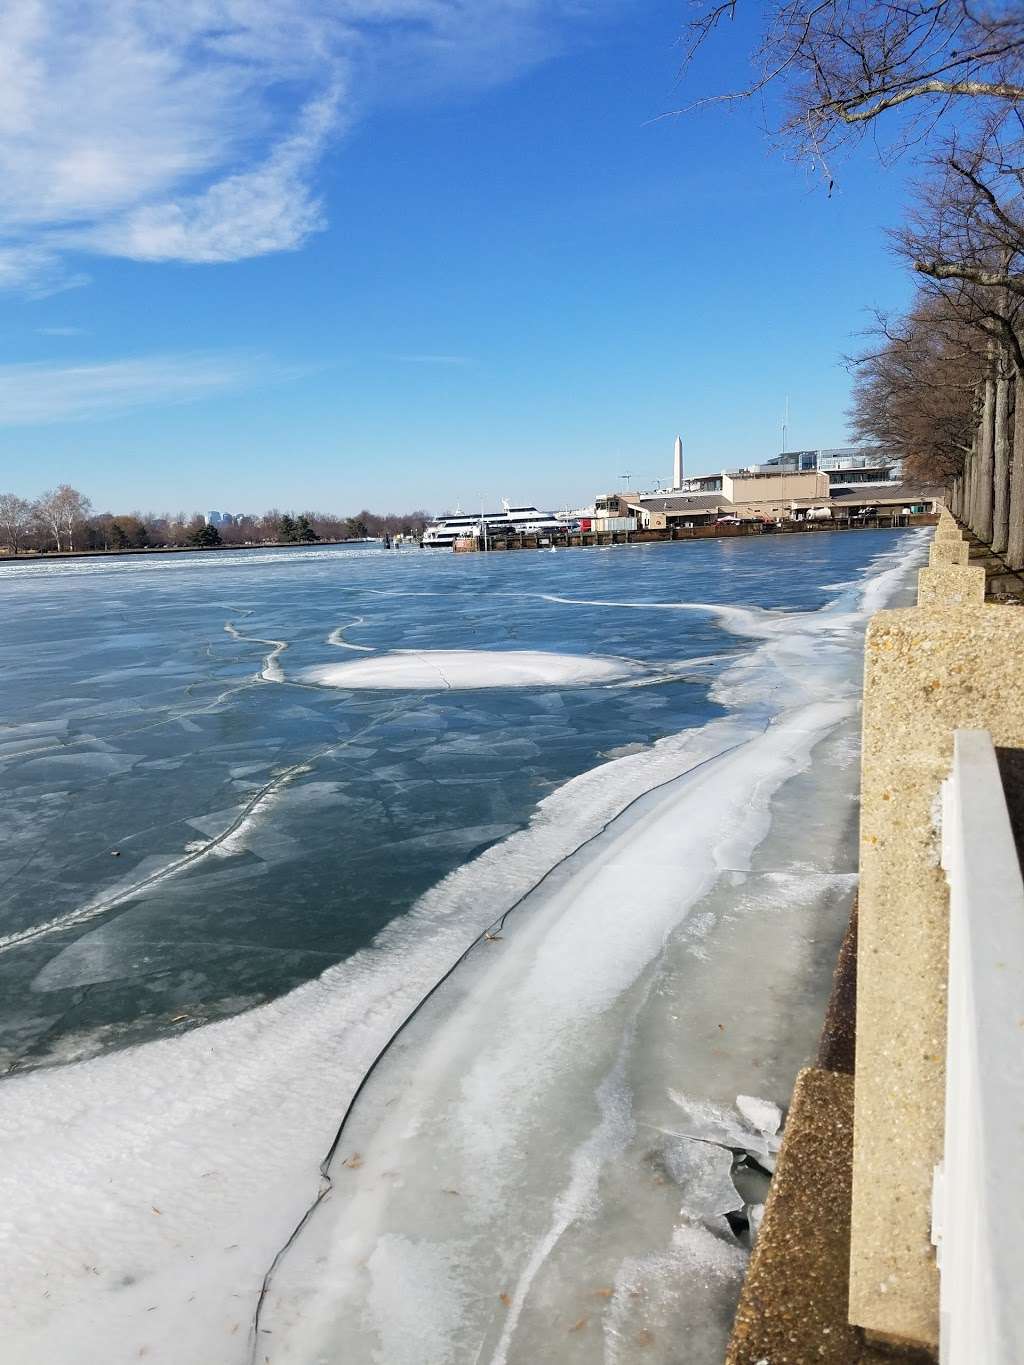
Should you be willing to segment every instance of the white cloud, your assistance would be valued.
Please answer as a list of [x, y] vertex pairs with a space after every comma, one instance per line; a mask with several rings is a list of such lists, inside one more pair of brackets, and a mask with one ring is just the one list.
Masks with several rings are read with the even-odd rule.
[[85, 282], [65, 261], [80, 252], [151, 261], [225, 262], [295, 248], [326, 224], [314, 178], [325, 149], [345, 131], [356, 107], [403, 92], [505, 80], [559, 48], [562, 31], [624, 0], [170, 0], [6, 0], [0, 11], [0, 286], [42, 295]]
[[225, 262], [298, 247], [313, 232], [324, 226], [323, 213], [307, 182], [336, 119], [337, 93], [333, 91], [304, 108], [296, 132], [275, 146], [262, 165], [216, 182], [198, 194], [141, 206], [117, 219], [71, 236], [72, 243], [87, 245], [100, 252], [145, 261]]
[[86, 332], [84, 328], [73, 326], [50, 326], [36, 328], [35, 330], [38, 335], [67, 338], [82, 335]]
[[186, 353], [76, 365], [33, 363], [0, 366], [0, 425], [30, 425], [109, 417], [144, 405], [191, 402], [243, 386], [267, 371], [264, 363], [255, 358], [228, 354]]

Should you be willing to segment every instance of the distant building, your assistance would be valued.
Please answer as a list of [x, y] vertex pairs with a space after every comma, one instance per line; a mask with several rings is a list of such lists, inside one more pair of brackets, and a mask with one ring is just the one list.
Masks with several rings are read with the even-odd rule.
[[752, 510], [747, 515], [776, 517], [788, 513], [793, 499], [827, 499], [829, 495], [829, 483], [827, 475], [817, 470], [790, 470], [785, 467], [773, 468], [758, 467], [723, 473], [721, 487], [724, 498], [735, 505], [744, 505]]
[[218, 526], [222, 523], [222, 514], [218, 510], [208, 511], [205, 515], [205, 521], [207, 525]]
[[827, 448], [784, 452], [759, 464], [686, 478], [683, 473], [681, 438], [675, 438], [672, 487], [643, 492], [607, 493], [596, 497], [593, 511], [596, 529], [630, 517], [639, 529], [663, 529], [675, 526], [700, 526], [720, 520], [776, 522], [811, 519], [853, 520], [881, 509], [912, 512], [934, 509], [936, 493], [930, 486], [905, 485], [902, 478], [902, 462], [873, 447]]
[[610, 493], [597, 496], [594, 501], [593, 515], [598, 518], [615, 518], [630, 515], [634, 512], [640, 500], [642, 495], [635, 493], [627, 492], [623, 493]]
[[722, 516], [731, 514], [733, 510], [720, 493], [692, 494], [666, 492], [657, 494], [643, 495], [637, 508], [638, 523], [642, 529], [661, 530], [674, 527], [689, 527], [706, 525], [715, 522]]
[[882, 485], [901, 480], [903, 476], [902, 461], [889, 456], [879, 448], [859, 447], [847, 447], [787, 452], [771, 458], [758, 468], [790, 468], [801, 471], [818, 470], [828, 474], [830, 489], [838, 491], [862, 485]]
[[704, 494], [722, 491], [722, 473], [709, 474], [691, 477], [683, 480], [679, 491], [686, 493], [699, 494]]

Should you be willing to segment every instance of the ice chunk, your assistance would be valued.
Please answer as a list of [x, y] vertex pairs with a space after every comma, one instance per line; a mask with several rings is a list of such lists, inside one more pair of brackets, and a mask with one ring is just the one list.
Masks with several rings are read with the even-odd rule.
[[670, 1088], [668, 1092], [670, 1099], [683, 1111], [685, 1127], [683, 1135], [717, 1143], [734, 1151], [746, 1151], [761, 1165], [770, 1170], [774, 1167], [774, 1155], [779, 1149], [781, 1140], [777, 1136], [757, 1131], [741, 1122], [729, 1111], [705, 1100], [692, 1098]]
[[730, 1150], [708, 1142], [681, 1139], [672, 1143], [666, 1152], [666, 1162], [673, 1177], [681, 1186], [683, 1196], [681, 1210], [684, 1215], [698, 1220], [739, 1210], [744, 1202], [732, 1179], [733, 1156]]
[[741, 1115], [759, 1132], [767, 1136], [772, 1136], [778, 1133], [782, 1120], [782, 1111], [778, 1105], [770, 1101], [746, 1095], [737, 1095], [736, 1106]]

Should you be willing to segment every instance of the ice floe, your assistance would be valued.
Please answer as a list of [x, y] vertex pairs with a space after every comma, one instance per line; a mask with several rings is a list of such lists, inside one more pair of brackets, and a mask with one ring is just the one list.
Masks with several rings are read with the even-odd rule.
[[342, 689], [475, 689], [612, 683], [644, 675], [644, 667], [629, 660], [585, 655], [569, 655], [537, 651], [430, 650], [395, 650], [369, 659], [308, 667], [294, 680]]

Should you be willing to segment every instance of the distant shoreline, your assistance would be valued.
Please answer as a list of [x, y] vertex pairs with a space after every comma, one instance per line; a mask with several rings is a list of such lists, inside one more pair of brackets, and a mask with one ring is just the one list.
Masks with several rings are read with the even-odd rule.
[[[187, 553], [208, 554], [261, 551], [271, 549], [306, 550], [349, 546], [384, 545], [374, 537], [342, 540], [322, 540], [314, 542], [262, 542], [255, 544], [224, 544], [213, 546], [155, 546], [102, 550], [0, 553], [0, 565], [61, 562], [66, 560]], [[608, 546], [682, 542], [695, 540], [745, 538], [766, 533], [762, 527], [711, 525], [697, 527], [631, 531], [573, 533], [565, 537], [551, 537], [549, 542], [560, 548], [604, 548]], [[774, 534], [812, 533], [846, 530], [907, 529], [936, 523], [937, 515], [920, 514], [901, 519], [900, 523], [815, 522], [798, 523], [771, 529]], [[539, 536], [524, 536], [513, 544], [497, 536], [485, 549], [481, 545], [428, 548], [460, 553], [500, 552], [542, 549]]]
[[134, 555], [194, 553], [208, 553], [215, 554], [227, 551], [255, 551], [276, 548], [306, 550], [337, 546], [354, 546], [382, 543], [370, 538], [341, 540], [321, 540], [314, 542], [267, 542], [240, 544], [225, 544], [210, 546], [155, 546], [51, 552], [28, 551], [16, 554], [0, 553], [0, 563], [19, 564], [60, 561], [72, 559]]

